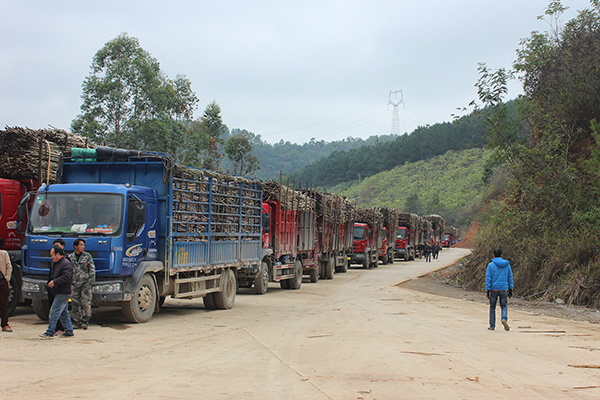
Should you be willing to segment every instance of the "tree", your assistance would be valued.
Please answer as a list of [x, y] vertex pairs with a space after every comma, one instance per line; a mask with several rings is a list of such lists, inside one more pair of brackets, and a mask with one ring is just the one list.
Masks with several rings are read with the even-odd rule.
[[230, 136], [225, 143], [224, 147], [224, 151], [227, 156], [234, 164], [234, 174], [238, 174], [238, 166], [240, 175], [247, 175], [261, 168], [258, 158], [252, 154], [253, 146], [249, 136], [244, 132], [238, 134]]
[[214, 101], [207, 105], [200, 120], [193, 121], [191, 125], [192, 135], [192, 147], [196, 155], [190, 164], [209, 169], [219, 169], [221, 155], [218, 147], [223, 145], [224, 141], [222, 137], [227, 130], [227, 126], [223, 124], [221, 114], [221, 107]]
[[89, 76], [83, 82], [81, 113], [72, 122], [70, 130], [88, 137], [98, 143], [104, 143], [111, 146], [170, 152], [175, 156], [183, 153], [186, 138], [184, 123], [191, 119], [198, 100], [191, 88], [191, 83], [184, 75], [178, 75], [173, 81], [161, 72], [159, 62], [140, 46], [138, 39], [124, 33], [107, 43], [94, 56]]

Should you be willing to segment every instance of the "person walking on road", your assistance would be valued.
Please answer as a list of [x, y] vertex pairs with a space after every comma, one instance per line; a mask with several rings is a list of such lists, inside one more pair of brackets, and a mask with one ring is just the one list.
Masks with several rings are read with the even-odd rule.
[[[58, 238], [53, 241], [53, 246], [57, 245], [63, 249], [64, 249], [66, 243], [62, 238]], [[52, 280], [52, 276], [55, 264], [54, 261], [51, 261], [50, 266], [47, 282], [48, 284]], [[48, 290], [48, 294], [49, 308], [51, 308], [54, 300], [54, 296], [51, 290]], [[56, 334], [64, 333], [64, 328], [59, 320], [56, 327]]]
[[70, 262], [65, 256], [64, 250], [60, 246], [56, 245], [50, 251], [51, 257], [55, 264], [52, 276], [48, 286], [55, 297], [49, 312], [49, 323], [46, 331], [39, 336], [45, 339], [54, 337], [57, 322], [59, 319], [66, 330], [58, 336], [66, 337], [70, 337], [74, 336], [73, 329], [68, 309], [73, 273], [73, 268]]
[[85, 243], [84, 239], [79, 238], [74, 241], [74, 251], [68, 257], [73, 267], [73, 275], [71, 299], [72, 301], [72, 317], [74, 329], [87, 329], [92, 315], [92, 286], [95, 282], [95, 265], [91, 254], [85, 251]]
[[4, 250], [0, 250], [0, 312], [1, 328], [2, 332], [12, 332], [12, 329], [8, 323], [9, 313], [10, 285], [9, 284], [12, 273], [12, 266], [9, 254]]
[[507, 308], [508, 298], [512, 297], [513, 293], [513, 276], [511, 267], [509, 261], [501, 257], [502, 253], [502, 249], [496, 248], [493, 252], [494, 257], [488, 265], [486, 272], [486, 290], [487, 296], [490, 302], [489, 321], [489, 325], [488, 330], [494, 330], [496, 319], [496, 306], [498, 299], [500, 299], [501, 315], [501, 321], [506, 331], [510, 330], [508, 323]]
[[425, 257], [425, 261], [427, 262], [431, 262], [432, 250], [432, 246], [429, 244], [425, 244], [424, 247]]

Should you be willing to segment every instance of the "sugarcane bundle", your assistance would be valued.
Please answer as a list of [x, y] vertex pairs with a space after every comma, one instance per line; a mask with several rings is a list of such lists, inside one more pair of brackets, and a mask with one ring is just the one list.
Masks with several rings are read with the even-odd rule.
[[420, 228], [422, 231], [429, 232], [432, 230], [432, 223], [428, 220], [424, 218], [421, 218], [420, 223]]
[[431, 222], [433, 230], [440, 233], [442, 232], [444, 228], [445, 222], [444, 218], [439, 215], [433, 214], [425, 216], [423, 218]]
[[398, 215], [398, 224], [399, 226], [403, 226], [412, 229], [421, 229], [421, 219], [418, 215], [406, 212], [399, 212]]
[[304, 212], [315, 212], [315, 199], [311, 197], [307, 194], [280, 184], [272, 179], [267, 181], [263, 182], [263, 189], [264, 193], [263, 196], [265, 201], [279, 201], [283, 210], [298, 210]]
[[[0, 176], [10, 179], [39, 179], [43, 182], [55, 183], [56, 175], [61, 155], [64, 151], [73, 147], [81, 147], [96, 148], [97, 146], [81, 136], [70, 134], [63, 130], [53, 129], [32, 130], [28, 128], [12, 127], [6, 127], [5, 131], [0, 131]], [[41, 149], [41, 164], [40, 161], [40, 147]]]
[[355, 221], [361, 223], [366, 223], [372, 226], [374, 230], [378, 230], [383, 224], [384, 218], [380, 208], [362, 208], [358, 207], [360, 208], [356, 208]]
[[454, 227], [450, 226], [446, 226], [443, 231], [444, 234], [448, 234], [452, 235], [456, 237], [458, 236], [458, 229]]
[[398, 220], [398, 211], [394, 209], [384, 207], [380, 209], [383, 216], [383, 223], [386, 225], [393, 231], [396, 229]]

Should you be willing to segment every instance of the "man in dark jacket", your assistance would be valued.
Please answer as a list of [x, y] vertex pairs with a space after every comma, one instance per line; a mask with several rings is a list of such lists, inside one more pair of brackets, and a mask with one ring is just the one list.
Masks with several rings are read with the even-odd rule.
[[507, 298], [512, 297], [513, 287], [513, 276], [511, 267], [509, 261], [502, 258], [502, 250], [497, 248], [493, 252], [494, 257], [488, 265], [486, 272], [486, 288], [487, 296], [490, 301], [490, 305], [489, 330], [495, 330], [495, 325], [496, 315], [495, 311], [498, 298], [500, 298], [501, 314], [501, 321], [506, 331], [510, 330], [507, 320]]
[[59, 334], [59, 336], [66, 337], [70, 337], [74, 336], [72, 323], [70, 318], [68, 309], [73, 273], [73, 268], [70, 262], [65, 256], [64, 250], [59, 246], [55, 246], [51, 249], [50, 253], [54, 266], [51, 279], [47, 286], [54, 296], [54, 300], [49, 312], [49, 322], [47, 330], [39, 337], [46, 338], [54, 338], [57, 321], [60, 320], [65, 329], [64, 333]]

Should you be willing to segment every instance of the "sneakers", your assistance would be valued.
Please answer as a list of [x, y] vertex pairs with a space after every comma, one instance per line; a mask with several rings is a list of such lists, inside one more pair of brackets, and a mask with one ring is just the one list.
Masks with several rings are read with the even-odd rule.
[[6, 326], [2, 327], [2, 332], [13, 332], [13, 331], [10, 326], [10, 325], [7, 324]]
[[66, 332], [63, 332], [59, 334], [57, 334], [57, 336], [62, 337], [73, 337], [74, 335], [74, 333], [70, 333], [65, 331]]
[[503, 325], [505, 330], [508, 331], [510, 330], [510, 328], [506, 320], [502, 320], [501, 323], [502, 321], [502, 325]]
[[39, 335], [40, 338], [45, 339], [51, 339], [55, 336], [51, 335], [47, 334], [49, 333], [44, 332], [44, 333]]

